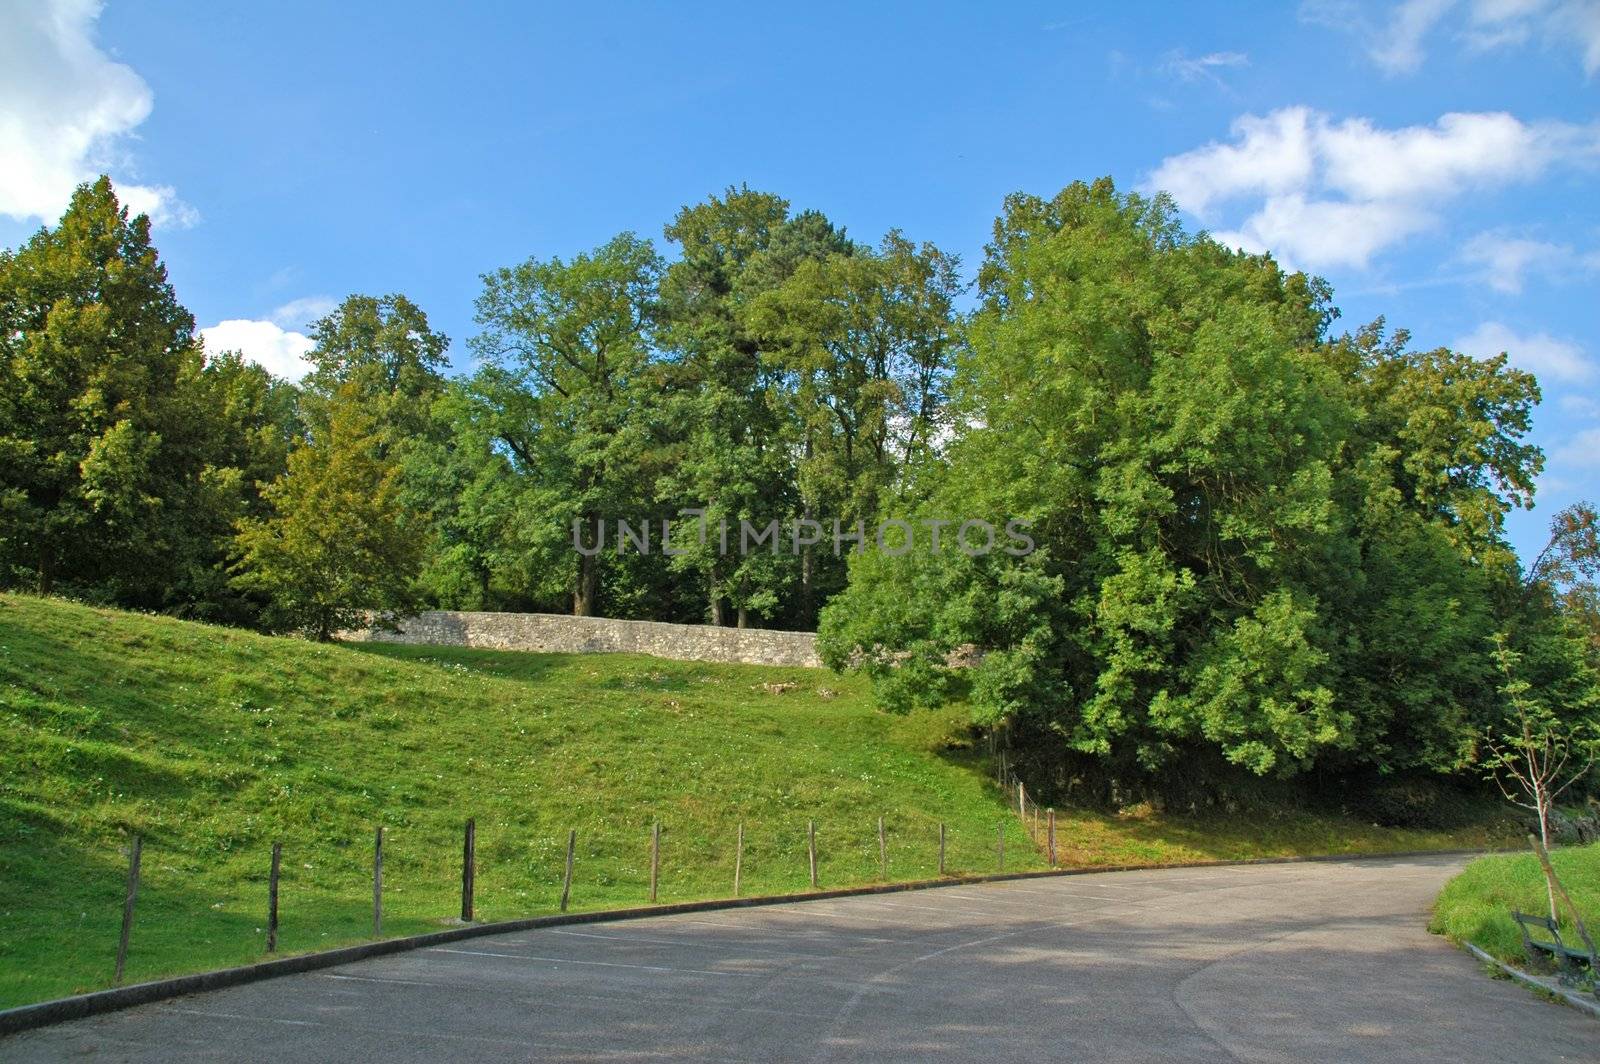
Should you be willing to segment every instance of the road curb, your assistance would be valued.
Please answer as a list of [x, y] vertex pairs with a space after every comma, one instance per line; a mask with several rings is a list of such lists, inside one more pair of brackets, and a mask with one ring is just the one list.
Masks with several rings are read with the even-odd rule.
[[743, 898], [727, 898], [525, 918], [457, 927], [424, 934], [376, 941], [92, 992], [0, 1010], [0, 1036], [195, 993], [215, 990], [473, 938], [544, 928], [904, 892], [987, 883], [1123, 872], [1432, 857], [1471, 856], [1502, 851], [1468, 850], [1419, 850], [1376, 854], [1335, 854], [1185, 862], [1157, 865], [1109, 865], [962, 876]]
[[1588, 1013], [1596, 1019], [1600, 1019], [1600, 1001], [1590, 1001], [1583, 995], [1557, 984], [1551, 984], [1502, 961], [1470, 942], [1462, 942], [1463, 947], [1480, 960], [1497, 968], [1514, 980], [1534, 989], [1557, 995], [1573, 1006]]

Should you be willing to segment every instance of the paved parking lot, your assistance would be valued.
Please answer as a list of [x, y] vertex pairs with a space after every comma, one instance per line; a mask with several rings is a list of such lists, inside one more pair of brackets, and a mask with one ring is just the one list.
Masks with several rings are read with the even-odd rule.
[[1474, 960], [1424, 931], [1428, 902], [1464, 859], [1432, 857], [1117, 873], [990, 884], [538, 930], [476, 939], [162, 1003], [0, 1039], [2, 1059], [425, 1061], [463, 1060], [686, 1061], [1592, 1061], [1600, 1058], [1600, 1022], [1485, 975]]

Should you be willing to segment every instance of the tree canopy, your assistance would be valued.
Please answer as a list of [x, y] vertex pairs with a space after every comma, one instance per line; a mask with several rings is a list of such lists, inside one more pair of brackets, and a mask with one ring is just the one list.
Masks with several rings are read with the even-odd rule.
[[1382, 319], [1344, 332], [1327, 283], [1183, 230], [1168, 199], [1120, 193], [1108, 179], [1006, 200], [970, 287], [956, 256], [893, 229], [874, 245], [774, 194], [737, 185], [682, 209], [663, 227], [666, 251], [629, 232], [573, 256], [536, 255], [481, 276], [471, 372], [451, 375], [450, 343], [407, 296], [353, 294], [312, 327], [311, 372], [300, 382], [279, 381], [233, 352], [205, 352], [149, 237], [104, 179], [79, 188], [61, 222], [0, 256], [0, 583], [326, 638], [339, 628], [423, 607], [546, 610], [675, 621], [815, 629], [830, 665], [868, 672], [881, 705], [895, 711], [958, 701], [1050, 766], [1093, 763], [1115, 778], [1151, 778], [1199, 763], [1259, 775], [1370, 772], [1480, 773], [1522, 706], [1587, 735], [1600, 711], [1600, 560], [1594, 507], [1581, 503], [1556, 515], [1548, 548], [1524, 565], [1506, 539], [1506, 514], [1531, 505], [1544, 456], [1528, 439], [1540, 387], [1506, 360], [1417, 348]]

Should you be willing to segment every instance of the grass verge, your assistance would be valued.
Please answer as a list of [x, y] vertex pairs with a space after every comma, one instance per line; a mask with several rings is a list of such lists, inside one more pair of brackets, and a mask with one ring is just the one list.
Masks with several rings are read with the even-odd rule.
[[[1429, 929], [1459, 942], [1471, 942], [1502, 961], [1522, 966], [1524, 961], [1520, 932], [1509, 914], [1512, 909], [1538, 915], [1549, 912], [1545, 882], [1536, 857], [1531, 853], [1487, 856], [1472, 862], [1445, 886], [1436, 900]], [[1583, 846], [1558, 848], [1550, 855], [1558, 876], [1580, 910], [1591, 935], [1600, 938], [1600, 842]], [[1581, 942], [1565, 912], [1561, 921], [1564, 942], [1581, 948]]]

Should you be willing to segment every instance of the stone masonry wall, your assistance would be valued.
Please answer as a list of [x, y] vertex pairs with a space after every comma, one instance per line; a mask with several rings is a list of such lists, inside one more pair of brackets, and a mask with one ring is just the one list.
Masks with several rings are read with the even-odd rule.
[[484, 612], [428, 611], [400, 623], [400, 632], [375, 631], [338, 633], [342, 639], [544, 652], [630, 652], [680, 660], [810, 667], [821, 667], [812, 633], [756, 629], [746, 629], [560, 615]]

